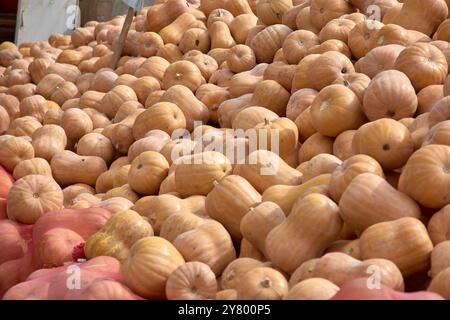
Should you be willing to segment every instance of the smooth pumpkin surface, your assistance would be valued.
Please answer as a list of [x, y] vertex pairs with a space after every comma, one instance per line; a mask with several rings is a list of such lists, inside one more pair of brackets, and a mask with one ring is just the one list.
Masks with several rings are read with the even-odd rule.
[[430, 262], [430, 255], [433, 248], [433, 244], [427, 232], [426, 228], [420, 220], [410, 217], [406, 217], [394, 221], [382, 222], [374, 225], [365, 230], [361, 235], [360, 242], [361, 257], [364, 259], [379, 258], [383, 258], [388, 259], [395, 263], [405, 277], [420, 271], [427, 270]]
[[[331, 200], [325, 196], [318, 194], [310, 194], [295, 203], [289, 216], [279, 225], [270, 231], [266, 238], [265, 243], [267, 255], [272, 261], [284, 271], [291, 273], [304, 262], [309, 259], [318, 257], [338, 236], [342, 225], [342, 221], [339, 214], [339, 207]], [[317, 237], [317, 230], [321, 230], [321, 236]], [[314, 215], [310, 214], [314, 211]]]

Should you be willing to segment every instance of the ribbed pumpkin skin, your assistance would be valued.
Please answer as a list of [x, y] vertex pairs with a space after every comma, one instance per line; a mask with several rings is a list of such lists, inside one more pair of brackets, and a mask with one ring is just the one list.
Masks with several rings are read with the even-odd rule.
[[382, 71], [375, 76], [365, 91], [363, 103], [363, 109], [368, 119], [372, 121], [383, 118], [391, 118], [395, 120], [399, 120], [408, 117], [414, 116], [418, 105], [418, 100], [414, 88], [411, 83], [411, 82], [405, 74], [396, 70], [389, 70], [387, 71]]
[[200, 262], [188, 262], [177, 269], [170, 275], [166, 284], [166, 295], [169, 300], [207, 300], [215, 298], [217, 291], [217, 283], [215, 275], [211, 270], [208, 265]]
[[420, 220], [410, 217], [406, 217], [394, 221], [382, 222], [374, 225], [365, 230], [361, 235], [360, 242], [361, 257], [364, 259], [381, 258], [390, 260], [396, 264], [402, 273], [404, 278], [417, 272], [428, 270], [430, 262], [430, 255], [433, 248], [433, 244], [424, 225]]
[[[380, 222], [395, 220], [405, 217], [411, 217], [419, 219], [421, 216], [421, 211], [418, 205], [410, 198], [389, 185], [389, 183], [380, 176], [370, 173], [364, 173], [356, 176], [347, 187], [340, 200], [339, 205], [341, 215], [344, 221], [347, 225], [358, 233], [363, 231], [370, 226]], [[367, 197], [368, 193], [372, 196]]]
[[127, 259], [131, 246], [140, 239], [146, 237], [153, 236], [153, 230], [150, 224], [146, 221], [137, 213], [131, 210], [117, 213], [110, 219], [104, 227], [87, 240], [85, 247], [85, 254], [88, 259], [99, 256], [110, 256], [115, 258], [122, 262], [123, 262]]
[[216, 275], [219, 276], [228, 264], [236, 258], [236, 254], [231, 237], [224, 227], [216, 221], [210, 220], [201, 224], [196, 228], [179, 235], [173, 242], [174, 245], [187, 261], [198, 261], [207, 264]]
[[415, 152], [409, 159], [405, 167], [402, 171], [399, 182], [399, 190], [407, 194], [419, 203], [425, 207], [439, 209], [450, 203], [450, 174], [450, 146], [440, 145], [428, 145]]
[[235, 290], [239, 285], [240, 281], [240, 277], [244, 275], [248, 272], [255, 268], [264, 266], [264, 263], [258, 260], [251, 258], [243, 257], [245, 258], [239, 258], [235, 260], [228, 264], [228, 265], [224, 270], [221, 276], [221, 288], [227, 290]]
[[340, 287], [349, 280], [363, 277], [367, 277], [367, 271], [370, 266], [377, 268], [381, 273], [380, 277], [381, 283], [396, 290], [404, 291], [404, 282], [403, 277], [399, 269], [392, 261], [385, 259], [370, 259], [362, 261], [354, 258], [346, 254], [338, 252], [328, 253], [319, 258], [306, 261], [298, 268], [295, 271], [291, 276], [289, 283], [290, 288], [303, 280], [317, 277], [329, 280], [336, 285]]
[[[310, 259], [319, 257], [326, 248], [334, 241], [338, 238], [342, 225], [342, 221], [339, 215], [339, 208], [334, 202], [325, 196], [318, 194], [310, 194], [296, 203], [287, 219], [271, 231], [266, 238], [266, 247], [267, 257], [284, 271], [291, 273], [304, 262]], [[316, 212], [312, 216], [310, 212]]]
[[15, 182], [8, 193], [7, 202], [7, 209], [8, 217], [21, 223], [32, 224], [36, 222], [40, 217], [48, 212], [60, 209], [63, 207], [63, 194], [61, 189], [55, 181], [51, 177], [40, 175], [29, 175]]
[[[395, 64], [395, 69], [407, 74], [417, 92], [428, 86], [438, 84], [443, 84], [448, 74], [448, 66], [447, 61], [443, 53], [439, 49], [432, 45], [425, 43], [417, 43], [408, 47], [400, 53]], [[432, 65], [429, 61], [433, 61]]]
[[123, 271], [125, 283], [128, 287], [141, 296], [148, 299], [165, 299], [165, 286], [168, 278], [172, 272], [185, 263], [184, 259], [174, 246], [165, 239], [158, 237], [145, 237], [135, 243], [131, 249], [128, 257], [123, 266]]

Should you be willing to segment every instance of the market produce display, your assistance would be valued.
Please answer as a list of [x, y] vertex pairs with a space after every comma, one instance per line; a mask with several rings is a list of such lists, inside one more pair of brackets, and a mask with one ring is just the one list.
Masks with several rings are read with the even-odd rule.
[[16, 44], [0, 43], [0, 298], [7, 300], [34, 299], [113, 299], [259, 300], [450, 299], [450, 0], [160, 0], [135, 15], [116, 69], [111, 69], [113, 54], [125, 19], [122, 15], [106, 22], [91, 21], [68, 35], [53, 34], [47, 41]]

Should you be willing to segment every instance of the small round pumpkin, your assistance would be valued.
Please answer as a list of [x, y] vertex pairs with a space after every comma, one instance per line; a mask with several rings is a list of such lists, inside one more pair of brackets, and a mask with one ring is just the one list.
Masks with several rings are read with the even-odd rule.
[[180, 84], [188, 87], [191, 91], [195, 92], [202, 83], [202, 76], [200, 71], [198, 67], [192, 62], [183, 60], [184, 61], [178, 61], [172, 64], [166, 69], [162, 83], [162, 88], [166, 90], [174, 85]]
[[415, 43], [403, 50], [398, 57], [395, 64], [395, 69], [399, 70], [407, 75], [411, 81], [416, 91], [420, 91], [427, 86], [437, 84], [443, 84], [448, 74], [448, 66], [447, 61], [443, 53], [436, 47], [430, 44], [424, 43]]
[[161, 102], [153, 105], [138, 116], [135, 121], [133, 128], [133, 135], [136, 140], [143, 138], [149, 131], [158, 129], [164, 131], [170, 135], [177, 129], [186, 129], [186, 119], [182, 111], [176, 104], [168, 102]]
[[376, 159], [385, 170], [391, 170], [399, 168], [403, 166], [414, 151], [414, 144], [410, 133], [407, 127], [400, 123], [394, 120], [386, 118], [374, 121], [366, 124], [360, 127], [355, 134], [352, 145], [353, 151], [357, 154], [366, 154]]
[[146, 237], [136, 242], [131, 249], [128, 257], [123, 266], [124, 280], [127, 286], [142, 297], [150, 299], [160, 299], [165, 298], [165, 287], [170, 274], [185, 263], [184, 259], [174, 246], [165, 239], [158, 237]]
[[365, 121], [365, 117], [362, 111], [360, 101], [354, 92], [345, 86], [336, 84], [322, 89], [311, 105], [311, 114], [313, 126], [322, 134], [327, 136], [334, 137], [347, 130], [358, 129]]
[[21, 137], [15, 137], [11, 136], [7, 137], [3, 136], [5, 139], [0, 140], [0, 164], [8, 170], [8, 171], [13, 172], [14, 169], [21, 161], [34, 158], [35, 153], [33, 147], [30, 142], [25, 139]]
[[83, 136], [93, 130], [93, 124], [91, 119], [82, 109], [73, 108], [65, 111], [63, 115], [61, 125], [66, 133], [67, 137], [72, 140], [77, 141]]
[[97, 156], [102, 158], [108, 165], [112, 161], [115, 154], [114, 148], [111, 142], [108, 138], [103, 135], [99, 133], [88, 133], [81, 138], [78, 142], [76, 146], [77, 153], [82, 156]]
[[15, 182], [8, 193], [7, 204], [7, 212], [10, 219], [27, 224], [33, 224], [43, 215], [49, 212], [63, 208], [63, 192], [57, 183], [50, 177], [42, 175], [29, 175]]
[[384, 71], [375, 76], [365, 91], [363, 103], [363, 110], [367, 117], [372, 121], [383, 118], [391, 118], [397, 120], [413, 116], [416, 113], [418, 101], [414, 88], [407, 76], [402, 72], [395, 70], [387, 70], [389, 71]]
[[240, 282], [237, 289], [237, 298], [240, 300], [281, 300], [288, 294], [288, 284], [286, 278], [278, 271], [272, 268], [264, 267], [260, 267], [251, 270], [240, 278]]
[[435, 208], [439, 209], [450, 203], [450, 195], [448, 191], [450, 187], [450, 146], [440, 145], [429, 145], [418, 149], [409, 159], [400, 176], [399, 185], [399, 190], [405, 193], [424, 206], [430, 208]]
[[45, 159], [41, 158], [32, 158], [34, 159], [23, 160], [14, 168], [13, 175], [16, 180], [18, 180], [26, 176], [31, 175], [42, 175], [52, 177], [51, 168], [49, 164]]
[[142, 153], [133, 160], [128, 176], [128, 181], [132, 189], [142, 195], [153, 195], [158, 193], [161, 182], [167, 177], [169, 169], [169, 165], [164, 156], [159, 153], [152, 151], [147, 151]]
[[189, 262], [177, 268], [168, 278], [166, 285], [166, 295], [169, 300], [209, 300], [215, 298], [217, 291], [217, 283], [215, 275], [212, 271], [209, 266], [201, 262]]

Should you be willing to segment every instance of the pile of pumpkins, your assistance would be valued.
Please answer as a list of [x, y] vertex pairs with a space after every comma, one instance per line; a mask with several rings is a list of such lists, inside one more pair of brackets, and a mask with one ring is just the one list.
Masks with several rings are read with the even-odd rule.
[[[69, 35], [54, 34], [46, 41], [16, 44], [0, 43], [0, 298], [9, 299], [329, 299], [339, 297], [346, 289], [354, 299], [376, 286], [367, 297], [404, 297], [402, 292], [424, 291], [429, 297], [450, 299], [450, 29], [449, 0], [162, 0], [136, 14], [116, 69], [111, 69], [113, 55], [125, 17], [120, 16], [106, 22], [89, 22]], [[264, 133], [268, 139], [278, 132], [278, 152], [258, 140], [256, 150], [251, 150], [249, 137], [228, 136], [239, 129]], [[261, 174], [269, 158], [278, 163], [272, 175]], [[207, 149], [211, 139], [225, 147], [221, 150]], [[230, 149], [245, 149], [244, 155], [230, 157]]]

